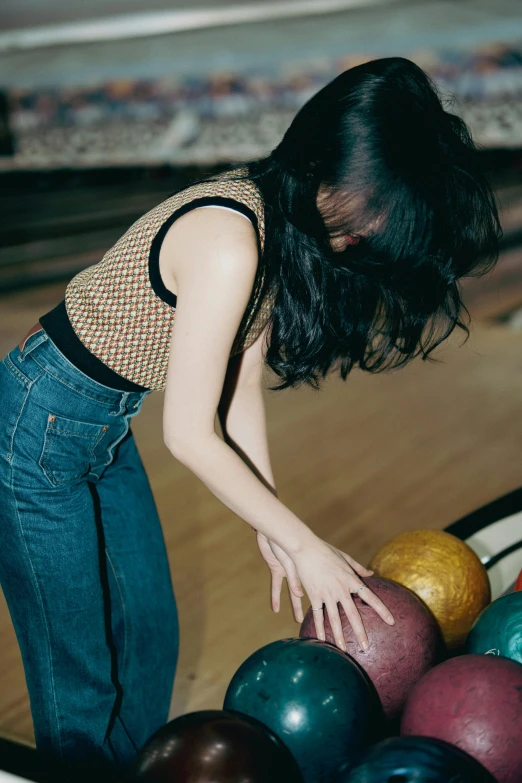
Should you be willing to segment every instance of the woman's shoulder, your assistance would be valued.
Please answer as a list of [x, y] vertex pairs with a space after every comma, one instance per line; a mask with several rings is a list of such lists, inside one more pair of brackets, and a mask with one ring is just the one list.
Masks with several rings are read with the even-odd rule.
[[159, 234], [163, 237], [172, 225], [183, 215], [199, 206], [216, 205], [226, 206], [230, 209], [241, 212], [250, 220], [256, 232], [261, 250], [263, 249], [265, 231], [263, 201], [259, 190], [253, 181], [242, 177], [243, 169], [238, 169], [211, 177], [193, 183], [169, 196], [140, 217], [127, 231], [125, 237], [132, 235], [134, 241], [140, 243], [151, 241]]
[[203, 272], [205, 263], [222, 267], [223, 271], [233, 276], [242, 270], [243, 274], [255, 273], [259, 259], [257, 234], [254, 223], [245, 219], [245, 214], [233, 208], [211, 208], [219, 205], [193, 205], [196, 206], [180, 216], [170, 227], [163, 240], [160, 253], [160, 266], [164, 275], [177, 278], [186, 265], [192, 268], [197, 264]]
[[175, 207], [193, 202], [197, 202], [201, 199], [216, 199], [217, 204], [223, 199], [238, 203], [250, 208], [257, 218], [263, 215], [263, 202], [260, 191], [254, 181], [248, 178], [246, 169], [237, 168], [231, 171], [216, 174], [195, 182], [169, 196], [163, 203]]

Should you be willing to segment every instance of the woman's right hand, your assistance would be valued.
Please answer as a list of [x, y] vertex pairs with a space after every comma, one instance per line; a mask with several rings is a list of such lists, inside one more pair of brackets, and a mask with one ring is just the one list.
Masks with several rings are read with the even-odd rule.
[[360, 578], [372, 573], [339, 549], [314, 536], [311, 542], [303, 546], [299, 552], [292, 557], [301, 583], [311, 602], [314, 618], [317, 638], [324, 641], [325, 637], [323, 607], [326, 609], [336, 644], [340, 648], [346, 652], [346, 648], [339, 611], [339, 605], [343, 608], [363, 652], [368, 649], [368, 639], [359, 613], [351, 595], [356, 594], [380, 616], [386, 623], [393, 625], [394, 621], [390, 611], [385, 605]]
[[345, 652], [346, 648], [339, 612], [339, 604], [343, 607], [362, 650], [368, 648], [368, 639], [359, 613], [352, 598], [352, 593], [359, 594], [362, 600], [374, 609], [384, 621], [390, 624], [394, 623], [391, 613], [381, 600], [363, 583], [360, 577], [368, 577], [373, 573], [346, 554], [315, 536], [304, 545], [299, 553], [292, 558], [275, 543], [262, 534], [257, 533], [258, 546], [272, 574], [272, 607], [275, 612], [279, 612], [282, 581], [286, 576], [295, 619], [301, 623], [303, 619], [301, 601], [304, 594], [303, 587], [310, 599], [313, 611], [317, 638], [325, 641], [323, 605], [327, 611], [336, 645]]
[[281, 592], [284, 579], [287, 578], [290, 598], [296, 622], [302, 623], [304, 618], [302, 608], [302, 598], [304, 594], [294, 563], [284, 551], [264, 535], [256, 531], [258, 547], [271, 573], [271, 601], [273, 612], [278, 613], [280, 609]]

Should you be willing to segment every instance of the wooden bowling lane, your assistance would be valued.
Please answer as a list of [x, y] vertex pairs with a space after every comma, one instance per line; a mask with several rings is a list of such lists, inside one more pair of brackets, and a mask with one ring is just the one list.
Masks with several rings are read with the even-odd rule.
[[[415, 363], [400, 372], [376, 377], [355, 372], [346, 384], [332, 378], [319, 394], [307, 389], [266, 394], [272, 462], [281, 499], [320, 535], [365, 563], [391, 535], [418, 527], [441, 528], [489, 501], [521, 485], [520, 446], [522, 435], [522, 371], [521, 366], [522, 334], [509, 331], [502, 326], [477, 324], [467, 345], [459, 348], [460, 336], [439, 352], [440, 364]], [[172, 706], [172, 716], [194, 709], [220, 707], [228, 681], [245, 657], [266, 642], [299, 633], [285, 599], [280, 616], [270, 613], [267, 571], [249, 528], [217, 500], [196, 477], [167, 454], [161, 435], [161, 394], [153, 394], [133, 426], [155, 492], [165, 532], [181, 616], [181, 657]], [[0, 733], [31, 742], [33, 735], [21, 660], [4, 600], [0, 604]], [[37, 318], [60, 299], [64, 286], [60, 284], [13, 294], [0, 300], [3, 315], [0, 348], [2, 355], [18, 341]]]

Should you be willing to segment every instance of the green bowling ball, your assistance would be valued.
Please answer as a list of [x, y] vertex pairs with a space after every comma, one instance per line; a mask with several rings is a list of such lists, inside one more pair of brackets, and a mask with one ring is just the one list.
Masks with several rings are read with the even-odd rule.
[[380, 706], [373, 685], [355, 661], [332, 645], [315, 640], [301, 638], [280, 640], [269, 644], [254, 652], [238, 669], [227, 690], [224, 709], [251, 716], [266, 725], [288, 748], [299, 765], [305, 783], [333, 783], [355, 763], [370, 737], [371, 729], [378, 723]]
[[485, 654], [506, 657], [522, 664], [522, 592], [515, 592], [498, 598], [479, 615], [468, 636], [466, 645], [468, 653]]

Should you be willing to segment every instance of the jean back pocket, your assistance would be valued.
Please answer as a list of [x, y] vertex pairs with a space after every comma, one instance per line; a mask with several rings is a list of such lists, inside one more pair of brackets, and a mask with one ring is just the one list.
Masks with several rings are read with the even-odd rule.
[[53, 486], [71, 482], [82, 478], [88, 475], [97, 460], [97, 448], [109, 429], [108, 425], [89, 423], [66, 418], [51, 413], [48, 417], [43, 448], [39, 463], [45, 475]]

